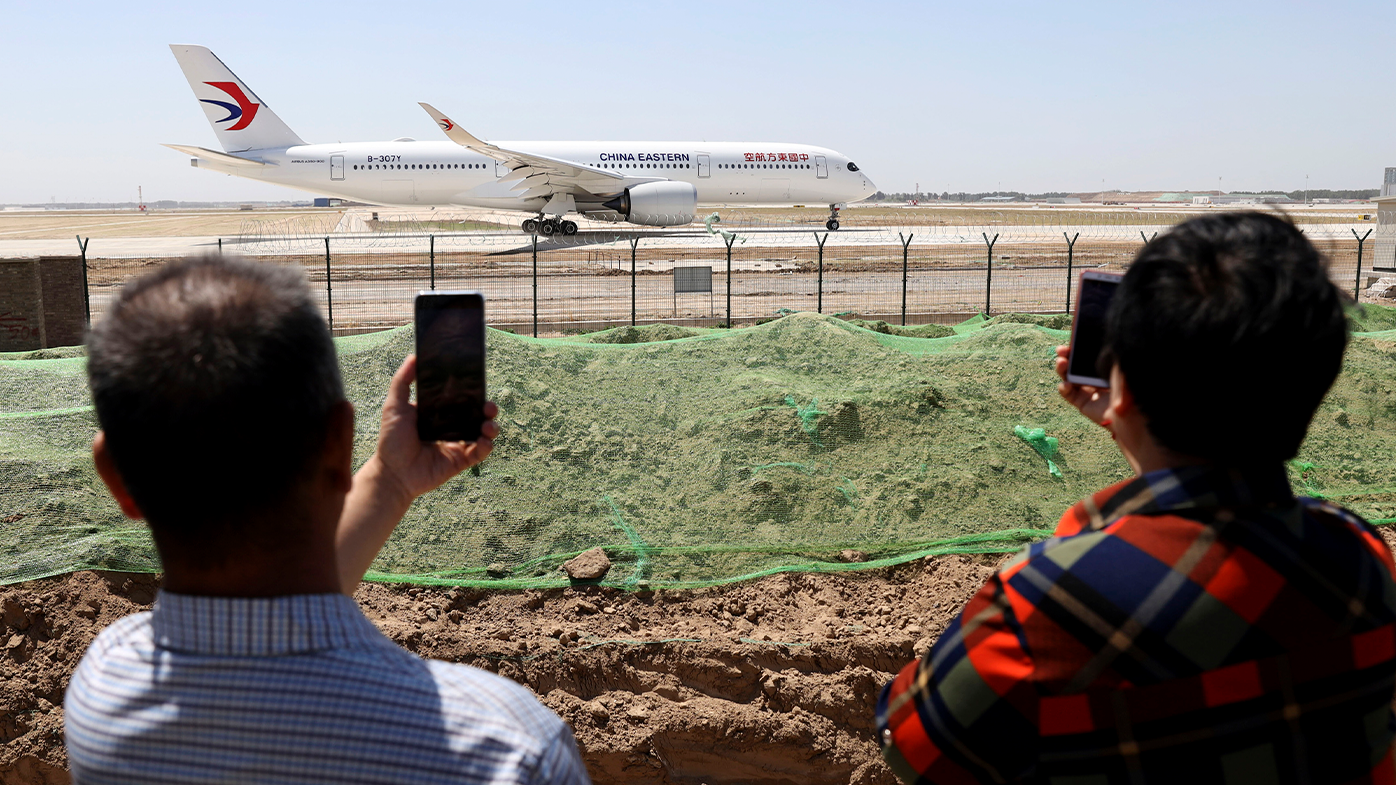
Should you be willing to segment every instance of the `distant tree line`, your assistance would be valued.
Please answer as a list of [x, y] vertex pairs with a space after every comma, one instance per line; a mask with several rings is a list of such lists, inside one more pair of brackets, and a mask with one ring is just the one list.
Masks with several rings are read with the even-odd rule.
[[1020, 201], [1038, 201], [1050, 198], [1060, 198], [1073, 195], [1066, 192], [1025, 193], [1016, 191], [970, 192], [915, 193], [886, 193], [878, 190], [868, 201], [879, 202], [905, 202], [913, 200], [930, 201], [934, 200], [960, 202], [969, 202], [991, 197], [1007, 197]]
[[[1017, 201], [1039, 201], [1078, 195], [1070, 192], [1054, 192], [1028, 193], [1012, 191], [975, 192], [909, 193], [905, 192], [889, 193], [878, 191], [867, 201], [904, 203], [914, 200], [925, 201], [973, 202], [994, 197], [1009, 197]], [[1307, 193], [1307, 199], [1353, 199], [1358, 200], [1369, 199], [1380, 194], [1380, 189], [1351, 189], [1345, 190], [1311, 189]], [[1302, 189], [1293, 191], [1265, 190], [1245, 193], [1284, 196], [1296, 201], [1303, 201], [1306, 197], [1306, 192]], [[1200, 191], [1197, 195], [1205, 195], [1210, 192]], [[1120, 196], [1127, 196], [1129, 192], [1120, 192]]]
[[[251, 204], [261, 207], [309, 207], [312, 203], [306, 200], [266, 202], [268, 201], [190, 201], [156, 200], [145, 203], [148, 209], [190, 209], [235, 208], [245, 204]], [[133, 201], [125, 202], [70, 202], [58, 203], [54, 202], [11, 205], [1, 205], [8, 207], [12, 206], [27, 210], [64, 209], [122, 209], [137, 210], [140, 203]]]
[[[1312, 189], [1307, 191], [1307, 199], [1369, 199], [1380, 194], [1380, 189], [1350, 189], [1346, 190]], [[1262, 192], [1266, 193], [1283, 193], [1290, 198], [1301, 202], [1306, 196], [1306, 192], [1302, 189], [1288, 192]]]

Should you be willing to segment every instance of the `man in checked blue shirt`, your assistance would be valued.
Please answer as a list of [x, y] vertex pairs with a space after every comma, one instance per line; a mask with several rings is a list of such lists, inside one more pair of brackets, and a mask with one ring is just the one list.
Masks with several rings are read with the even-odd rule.
[[97, 637], [75, 673], [66, 696], [66, 735], [73, 780], [78, 783], [588, 783], [571, 730], [521, 686], [476, 668], [420, 659], [382, 636], [350, 598], [367, 568], [413, 500], [488, 456], [499, 427], [491, 420], [476, 443], [421, 443], [416, 435], [412, 356], [398, 369], [386, 394], [376, 453], [355, 473], [352, 468], [354, 408], [345, 400], [333, 343], [301, 274], [290, 269], [212, 257], [174, 263], [129, 285], [89, 339], [89, 378], [101, 430], [92, 444], [96, 469], [126, 516], [147, 519], [165, 570], [164, 588], [151, 612], [129, 616]]

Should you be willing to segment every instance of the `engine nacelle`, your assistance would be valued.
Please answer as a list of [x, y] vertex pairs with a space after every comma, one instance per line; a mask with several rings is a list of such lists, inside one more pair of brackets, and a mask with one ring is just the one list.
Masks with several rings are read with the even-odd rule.
[[656, 226], [672, 226], [690, 223], [694, 220], [697, 207], [696, 186], [686, 182], [665, 181], [646, 183], [627, 188], [620, 196], [604, 203], [606, 207], [621, 214], [631, 223]]

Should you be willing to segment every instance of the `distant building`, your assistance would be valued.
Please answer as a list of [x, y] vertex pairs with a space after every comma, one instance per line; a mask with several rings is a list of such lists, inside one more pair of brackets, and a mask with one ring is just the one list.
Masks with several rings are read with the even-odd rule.
[[1380, 192], [1380, 196], [1391, 196], [1396, 195], [1396, 167], [1386, 167], [1382, 185]]
[[1230, 193], [1209, 196], [1209, 204], [1236, 204], [1247, 205], [1292, 203], [1296, 201], [1283, 194], [1263, 194]]
[[1377, 204], [1377, 225], [1388, 226], [1396, 225], [1396, 194], [1377, 197], [1371, 200]]
[[997, 203], [1008, 202], [1013, 202], [1019, 200], [1014, 196], [988, 196], [980, 199], [981, 202], [993, 202]]
[[1081, 204], [1082, 202], [1081, 197], [1050, 197], [1044, 200], [1046, 204]]

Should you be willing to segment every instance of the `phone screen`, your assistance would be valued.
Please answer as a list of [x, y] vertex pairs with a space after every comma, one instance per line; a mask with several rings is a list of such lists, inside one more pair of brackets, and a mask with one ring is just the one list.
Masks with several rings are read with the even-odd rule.
[[417, 295], [414, 303], [416, 334], [417, 374], [417, 414], [419, 438], [424, 441], [473, 441], [480, 438], [486, 387], [485, 370], [485, 319], [483, 295], [477, 292], [424, 292]]
[[1105, 325], [1108, 309], [1121, 279], [1116, 274], [1084, 274], [1079, 285], [1077, 310], [1073, 325], [1073, 332], [1068, 367], [1068, 381], [1100, 387], [1108, 387], [1109, 368], [1098, 368], [1098, 360], [1105, 345]]

